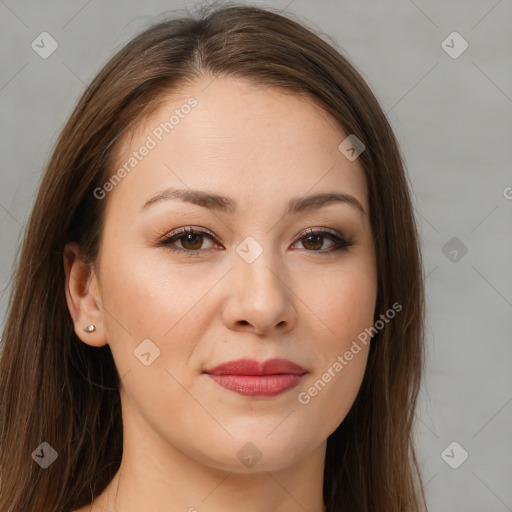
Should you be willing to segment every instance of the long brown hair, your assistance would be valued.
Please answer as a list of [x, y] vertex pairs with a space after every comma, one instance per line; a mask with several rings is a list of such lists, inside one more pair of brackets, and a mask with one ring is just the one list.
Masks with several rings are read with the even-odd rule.
[[[421, 257], [407, 178], [397, 141], [373, 93], [349, 60], [302, 23], [268, 9], [237, 5], [202, 8], [195, 14], [156, 23], [129, 42], [107, 63], [83, 94], [56, 144], [43, 177], [24, 238], [13, 282], [3, 340], [4, 346], [0, 364], [0, 510], [7, 512], [68, 512], [89, 503], [104, 490], [119, 468], [123, 444], [119, 378], [109, 345], [94, 349], [78, 339], [66, 304], [63, 248], [68, 241], [79, 242], [83, 256], [94, 265], [100, 245], [105, 202], [97, 199], [93, 191], [104, 184], [114, 171], [114, 148], [124, 134], [157, 108], [168, 92], [203, 75], [242, 77], [264, 87], [273, 87], [308, 97], [330, 114], [346, 134], [354, 134], [367, 147], [359, 156], [368, 184], [370, 213], [377, 257], [378, 291], [375, 320], [397, 301], [403, 308], [371, 341], [367, 368], [359, 393], [348, 415], [328, 439], [324, 478], [324, 501], [328, 512], [348, 511], [415, 512], [427, 509], [414, 447], [413, 427], [424, 357], [424, 296]], [[57, 461], [44, 470], [32, 458], [33, 451], [45, 441], [58, 453]]]

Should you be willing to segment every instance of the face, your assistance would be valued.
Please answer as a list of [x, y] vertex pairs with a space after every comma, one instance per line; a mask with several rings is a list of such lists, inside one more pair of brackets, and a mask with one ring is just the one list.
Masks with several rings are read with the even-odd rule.
[[[365, 372], [369, 343], [354, 342], [363, 330], [372, 326], [377, 295], [377, 278], [366, 181], [359, 159], [350, 160], [337, 148], [347, 135], [311, 100], [230, 78], [206, 78], [178, 90], [119, 147], [116, 170], [125, 168], [96, 195], [107, 203], [101, 249], [96, 271], [92, 281], [101, 314], [96, 338], [82, 333], [82, 340], [91, 344], [109, 343], [122, 381], [123, 419], [126, 427], [150, 434], [164, 449], [175, 450], [201, 463], [224, 470], [251, 472], [250, 458], [258, 461], [258, 471], [284, 469], [325, 444], [326, 438], [339, 426], [353, 403]], [[339, 194], [338, 200], [306, 200], [314, 194]]]

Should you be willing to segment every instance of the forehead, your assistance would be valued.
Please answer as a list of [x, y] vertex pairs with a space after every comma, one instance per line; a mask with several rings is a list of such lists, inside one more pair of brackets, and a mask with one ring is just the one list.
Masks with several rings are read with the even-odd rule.
[[130, 171], [129, 178], [115, 188], [115, 195], [132, 192], [140, 196], [168, 186], [199, 188], [224, 192], [231, 190], [233, 195], [242, 198], [260, 194], [269, 200], [269, 193], [276, 197], [286, 195], [291, 197], [305, 194], [312, 188], [330, 189], [335, 187], [358, 197], [361, 203], [367, 208], [366, 182], [363, 169], [358, 160], [349, 161], [338, 147], [347, 136], [331, 116], [308, 97], [279, 89], [259, 86], [247, 81], [234, 78], [215, 78], [205, 76], [195, 82], [181, 86], [160, 98], [158, 108], [134, 126], [133, 131], [121, 139], [115, 159], [115, 166], [120, 167], [146, 146], [150, 148]]
[[[233, 129], [237, 130], [237, 134], [241, 139], [250, 133], [252, 140], [270, 139], [276, 131], [280, 131], [282, 141], [301, 133], [310, 139], [324, 139], [327, 131], [337, 139], [345, 133], [332, 116], [309, 96], [281, 88], [264, 86], [245, 79], [234, 77], [217, 77], [203, 76], [193, 82], [179, 85], [173, 89], [154, 98], [148, 106], [149, 113], [136, 122], [132, 130], [121, 139], [120, 152], [131, 148], [133, 142], [151, 134], [159, 142], [168, 135], [188, 134], [187, 125], [195, 130], [209, 131], [207, 143], [212, 135], [233, 135]], [[257, 133], [251, 132], [256, 126], [263, 130]]]

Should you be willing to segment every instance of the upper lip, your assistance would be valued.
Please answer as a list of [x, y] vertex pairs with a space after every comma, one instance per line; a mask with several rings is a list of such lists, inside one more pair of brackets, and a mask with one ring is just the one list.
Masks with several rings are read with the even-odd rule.
[[234, 375], [257, 376], [272, 375], [287, 374], [302, 375], [307, 373], [305, 369], [287, 359], [275, 358], [263, 362], [252, 359], [242, 359], [226, 362], [212, 368], [204, 370], [204, 373], [215, 375]]

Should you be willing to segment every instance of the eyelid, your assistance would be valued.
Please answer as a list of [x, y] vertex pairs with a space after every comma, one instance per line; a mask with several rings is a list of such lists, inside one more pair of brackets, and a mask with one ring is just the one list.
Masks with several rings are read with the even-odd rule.
[[302, 238], [309, 234], [319, 234], [317, 233], [323, 234], [325, 233], [330, 234], [345, 241], [350, 241], [349, 237], [348, 237], [337, 231], [331, 228], [325, 227], [317, 227], [313, 228], [307, 228], [298, 233], [294, 238]]
[[188, 234], [186, 233], [192, 232], [202, 234], [206, 233], [213, 238], [218, 238], [213, 232], [206, 228], [201, 227], [192, 225], [186, 226], [180, 228], [176, 228], [176, 229], [167, 234], [162, 237], [162, 240], [167, 240], [183, 233]]

